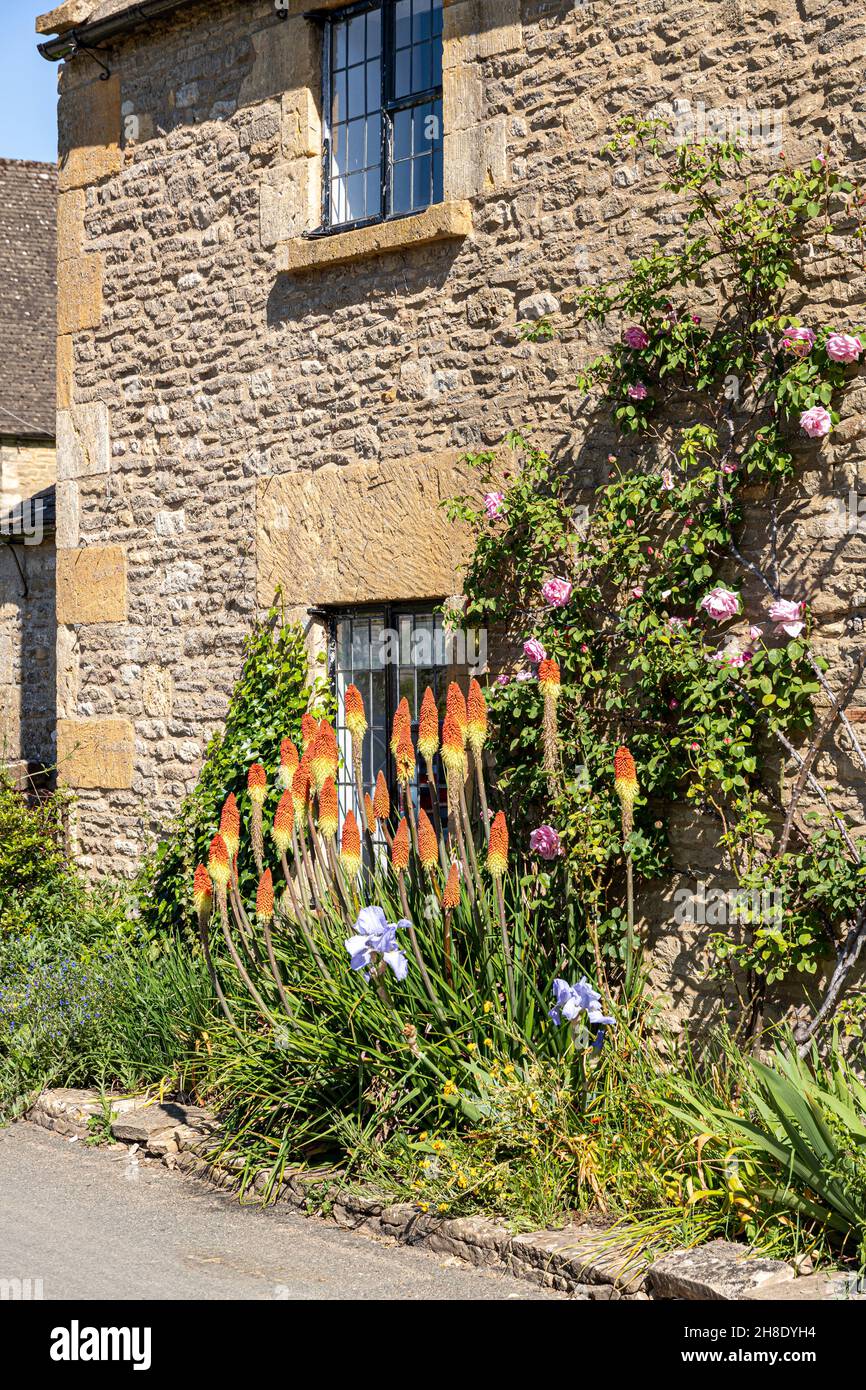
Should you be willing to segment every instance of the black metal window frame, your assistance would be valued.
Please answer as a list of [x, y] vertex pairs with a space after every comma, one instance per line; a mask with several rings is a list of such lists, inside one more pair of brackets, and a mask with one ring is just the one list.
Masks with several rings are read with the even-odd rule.
[[[338, 704], [336, 721], [339, 743], [343, 742], [342, 715], [338, 685], [339, 669], [338, 660], [338, 624], [343, 621], [380, 621], [383, 631], [399, 631], [401, 619], [434, 619], [440, 614], [440, 603], [433, 599], [425, 601], [388, 602], [334, 607], [315, 611], [326, 626], [327, 633], [329, 682]], [[378, 770], [384, 770], [393, 808], [398, 806], [395, 762], [389, 746], [394, 716], [401, 697], [399, 682], [403, 664], [386, 664], [383, 768], [372, 767], [373, 779]], [[462, 669], [443, 664], [435, 667], [437, 674], [432, 684], [442, 719], [448, 681], [467, 673]], [[434, 771], [443, 821], [447, 820], [447, 810], [444, 772], [438, 754], [434, 760]], [[412, 729], [413, 743], [417, 739], [420, 704], [423, 694], [418, 677], [419, 670], [430, 668], [415, 667], [415, 707], [412, 712]], [[351, 779], [351, 768], [341, 768], [340, 777], [341, 781]], [[372, 718], [375, 712], [368, 708], [368, 718]], [[419, 773], [424, 761], [418, 757]], [[368, 693], [361, 691], [367, 704]]]
[[[415, 216], [425, 209], [419, 208], [397, 212], [392, 211], [393, 132], [394, 118], [397, 112], [443, 101], [443, 83], [422, 92], [411, 92], [400, 98], [394, 97], [395, 75], [395, 0], [357, 0], [334, 10], [308, 12], [306, 17], [320, 26], [322, 33], [322, 219], [320, 227], [306, 233], [310, 238], [327, 236]], [[382, 19], [381, 44], [381, 96], [380, 213], [353, 221], [333, 223], [331, 204], [331, 171], [332, 37], [334, 23], [379, 9]]]

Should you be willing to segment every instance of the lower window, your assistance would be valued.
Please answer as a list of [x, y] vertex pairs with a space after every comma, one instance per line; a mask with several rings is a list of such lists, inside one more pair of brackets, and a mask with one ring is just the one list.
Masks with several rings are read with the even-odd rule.
[[[345, 724], [345, 690], [354, 683], [364, 699], [368, 727], [363, 746], [363, 789], [372, 795], [378, 771], [384, 771], [394, 809], [398, 805], [394, 762], [390, 749], [391, 726], [400, 700], [406, 697], [411, 714], [413, 743], [417, 742], [419, 710], [426, 686], [432, 687], [442, 719], [449, 681], [458, 680], [465, 692], [468, 666], [455, 662], [450, 634], [444, 630], [442, 616], [430, 606], [388, 605], [372, 608], [357, 608], [334, 612], [330, 619], [330, 662], [337, 702], [337, 730], [342, 762], [338, 783], [341, 817], [352, 808], [363, 830], [364, 820], [353, 778], [351, 736]], [[431, 795], [425, 776], [423, 760], [420, 756], [412, 793], [416, 813], [419, 806], [431, 813]], [[442, 821], [447, 818], [447, 799], [443, 772], [437, 755], [434, 770]]]

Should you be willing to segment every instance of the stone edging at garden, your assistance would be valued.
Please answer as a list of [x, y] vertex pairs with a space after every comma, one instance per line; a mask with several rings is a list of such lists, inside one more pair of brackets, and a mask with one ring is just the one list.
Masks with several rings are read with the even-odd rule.
[[[575, 1224], [562, 1229], [514, 1235], [505, 1227], [478, 1216], [450, 1218], [423, 1212], [418, 1204], [392, 1201], [371, 1189], [352, 1191], [320, 1171], [299, 1169], [285, 1172], [274, 1199], [307, 1214], [327, 1209], [338, 1226], [445, 1254], [587, 1300], [626, 1299], [806, 1301], [865, 1298], [845, 1272], [798, 1275], [794, 1268], [783, 1261], [754, 1256], [744, 1245], [718, 1240], [692, 1250], [676, 1250], [654, 1261], [622, 1225], [609, 1230], [592, 1224]], [[180, 1103], [111, 1097], [111, 1131], [113, 1140], [143, 1149], [146, 1156], [180, 1172], [202, 1178], [223, 1189], [236, 1189], [243, 1160], [226, 1155], [216, 1164], [212, 1153], [221, 1146], [217, 1124], [205, 1109]], [[91, 1122], [105, 1115], [103, 1100], [96, 1091], [50, 1090], [39, 1095], [25, 1118], [70, 1139], [92, 1137]], [[260, 1193], [268, 1186], [266, 1173], [256, 1177], [253, 1188]]]

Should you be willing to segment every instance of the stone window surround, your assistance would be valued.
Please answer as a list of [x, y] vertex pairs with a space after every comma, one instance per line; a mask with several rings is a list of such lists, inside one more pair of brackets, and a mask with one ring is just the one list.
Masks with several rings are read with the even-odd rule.
[[[322, 65], [320, 25], [305, 86], [285, 95], [283, 103], [284, 115], [294, 126], [289, 159], [274, 170], [262, 186], [262, 242], [275, 248], [278, 273], [292, 274], [348, 263], [433, 242], [466, 238], [472, 231], [471, 197], [506, 179], [505, 130], [504, 117], [484, 122], [482, 71], [476, 59], [518, 48], [522, 41], [519, 0], [444, 0], [443, 59], [444, 200], [416, 214], [324, 236], [310, 237], [321, 224], [322, 190]], [[346, 0], [321, 0], [319, 11], [345, 8]]]

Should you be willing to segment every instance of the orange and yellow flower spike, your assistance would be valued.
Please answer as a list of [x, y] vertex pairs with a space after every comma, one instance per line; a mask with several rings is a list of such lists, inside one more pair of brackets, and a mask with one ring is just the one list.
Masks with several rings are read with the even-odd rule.
[[343, 825], [341, 839], [340, 862], [350, 882], [359, 873], [361, 865], [361, 842], [360, 833], [354, 812], [350, 809], [346, 814]]
[[438, 863], [438, 842], [435, 832], [428, 816], [423, 809], [419, 809], [417, 834], [418, 838], [418, 854], [423, 867], [429, 873], [433, 873]]
[[439, 747], [439, 722], [437, 705], [431, 687], [427, 685], [422, 700], [419, 719], [419, 728], [417, 744], [419, 751], [427, 764], [431, 763]]
[[449, 714], [459, 728], [464, 748], [468, 738], [468, 714], [465, 697], [458, 683], [451, 682], [448, 689], [446, 700], [446, 718]]
[[248, 793], [252, 802], [261, 806], [265, 801], [267, 794], [267, 777], [264, 767], [259, 763], [254, 763], [248, 771], [247, 782]]
[[394, 836], [391, 853], [392, 866], [396, 872], [405, 871], [409, 866], [410, 842], [408, 822], [404, 816], [401, 820]]
[[344, 713], [345, 723], [353, 739], [363, 739], [368, 727], [362, 694], [354, 684], [350, 684], [345, 691], [344, 700]]
[[289, 737], [281, 739], [280, 752], [280, 765], [277, 777], [278, 785], [284, 789], [290, 789], [294, 773], [299, 763], [299, 756], [298, 751], [294, 743]]
[[414, 778], [416, 766], [415, 754], [411, 737], [411, 727], [408, 720], [401, 725], [395, 757], [398, 782], [403, 786], [407, 786]]
[[316, 736], [319, 726], [319, 721], [315, 716], [308, 712], [301, 716], [301, 729], [302, 753], [306, 752], [311, 746]]
[[217, 891], [225, 894], [231, 875], [231, 867], [229, 853], [224, 837], [218, 833], [213, 838], [209, 847], [208, 866], [208, 873]]
[[256, 916], [260, 922], [271, 922], [274, 912], [274, 889], [271, 870], [266, 868], [259, 881], [256, 898]]
[[614, 757], [615, 789], [621, 805], [624, 835], [630, 834], [633, 822], [633, 807], [639, 788], [634, 759], [628, 748], [622, 744], [617, 750]]
[[561, 687], [561, 677], [559, 664], [553, 659], [546, 659], [540, 662], [538, 669], [538, 681], [543, 694], [547, 697], [558, 698]]
[[240, 816], [235, 795], [231, 792], [225, 802], [222, 810], [219, 829], [220, 834], [230, 857], [230, 861], [233, 863], [238, 853], [240, 838]]
[[213, 902], [213, 890], [210, 876], [207, 869], [203, 864], [199, 864], [195, 871], [193, 881], [193, 900], [200, 928], [204, 926], [210, 918]]
[[469, 744], [475, 756], [479, 757], [487, 738], [488, 730], [488, 720], [486, 702], [480, 684], [474, 677], [470, 682], [468, 704], [468, 711], [467, 734]]
[[377, 775], [372, 804], [376, 821], [387, 821], [390, 816], [390, 799], [387, 784], [381, 770]]
[[295, 814], [293, 792], [287, 789], [282, 795], [275, 811], [272, 827], [272, 837], [280, 854], [285, 856], [291, 843], [292, 837], [292, 828]]
[[331, 840], [335, 838], [339, 823], [338, 800], [336, 785], [332, 777], [327, 777], [319, 793], [319, 803], [317, 828], [324, 839]]
[[449, 778], [453, 775], [461, 779], [465, 773], [465, 758], [464, 741], [459, 723], [452, 713], [446, 713], [442, 731], [441, 758]]
[[500, 878], [506, 873], [508, 861], [509, 835], [504, 813], [499, 811], [493, 820], [488, 848], [487, 861], [488, 870], [493, 878]]
[[322, 720], [319, 729], [310, 749], [310, 771], [312, 788], [318, 795], [327, 777], [336, 778], [339, 760], [336, 737], [332, 728], [326, 720]]
[[400, 701], [394, 716], [390, 744], [392, 755], [396, 756], [402, 730], [404, 724], [411, 726], [411, 714], [407, 700], [404, 696]]
[[292, 793], [296, 825], [303, 826], [310, 789], [309, 754], [305, 752], [294, 775], [292, 785]]
[[458, 867], [456, 863], [452, 862], [442, 899], [443, 907], [447, 910], [457, 908], [460, 902], [460, 880]]
[[373, 799], [371, 798], [369, 793], [364, 793], [364, 808], [366, 825], [367, 829], [372, 836], [376, 831], [376, 816]]

